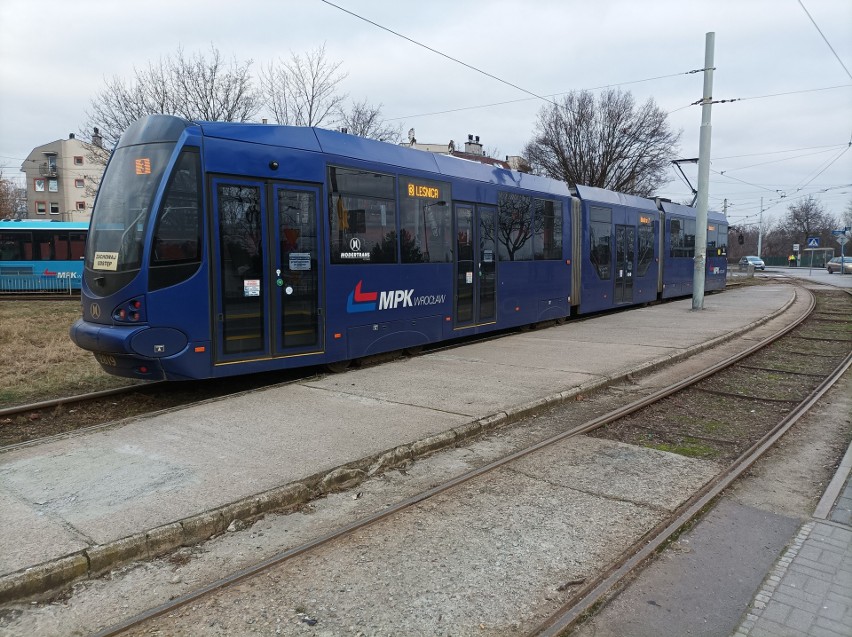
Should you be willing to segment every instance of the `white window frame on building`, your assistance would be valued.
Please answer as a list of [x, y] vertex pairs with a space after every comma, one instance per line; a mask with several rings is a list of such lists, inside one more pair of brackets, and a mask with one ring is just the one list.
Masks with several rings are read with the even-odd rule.
[[85, 180], [83, 179], [79, 179], [79, 178], [74, 180], [74, 184], [76, 188], [84, 188], [85, 186]]
[[60, 210], [59, 203], [55, 202], [50, 202], [50, 214], [52, 215], [56, 215], [60, 214]]
[[56, 179], [49, 179], [48, 182], [48, 191], [51, 192], [58, 192], [58, 180]]
[[35, 201], [35, 208], [36, 214], [42, 215], [46, 214], [47, 207], [47, 203], [44, 201]]
[[45, 192], [45, 180], [42, 178], [34, 178], [34, 192]]

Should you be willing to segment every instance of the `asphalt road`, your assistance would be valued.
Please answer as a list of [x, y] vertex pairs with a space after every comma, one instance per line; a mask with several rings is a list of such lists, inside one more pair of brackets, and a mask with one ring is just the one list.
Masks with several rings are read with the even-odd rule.
[[[799, 279], [811, 281], [822, 284], [831, 285], [848, 289], [852, 289], [852, 275], [848, 274], [829, 274], [825, 268], [810, 267], [800, 267], [796, 268], [782, 267], [768, 267], [765, 274], [779, 273]], [[755, 275], [760, 276], [761, 272]]]

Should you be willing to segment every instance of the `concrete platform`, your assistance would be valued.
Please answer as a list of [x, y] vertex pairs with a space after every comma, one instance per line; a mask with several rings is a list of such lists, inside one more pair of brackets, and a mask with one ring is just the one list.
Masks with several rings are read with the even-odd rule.
[[703, 312], [691, 311], [691, 299], [603, 316], [323, 378], [264, 390], [120, 423], [106, 429], [0, 454], [0, 602], [35, 595], [106, 571], [122, 563], [162, 554], [179, 546], [197, 543], [225, 530], [231, 521], [302, 502], [408, 458], [448, 445], [547, 404], [561, 401], [628, 375], [681, 358], [752, 329], [789, 308], [795, 298], [792, 287], [777, 285], [734, 290], [707, 297]]

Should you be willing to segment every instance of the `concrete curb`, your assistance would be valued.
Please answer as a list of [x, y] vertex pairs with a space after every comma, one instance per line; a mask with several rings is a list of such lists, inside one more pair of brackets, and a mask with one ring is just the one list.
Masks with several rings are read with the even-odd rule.
[[159, 557], [180, 548], [201, 543], [225, 532], [233, 521], [250, 522], [268, 513], [290, 510], [328, 493], [353, 488], [368, 478], [439, 450], [448, 448], [556, 405], [623, 380], [632, 375], [647, 373], [680, 361], [749, 332], [783, 314], [796, 302], [798, 295], [794, 290], [793, 297], [783, 306], [771, 314], [730, 333], [672, 354], [584, 383], [578, 387], [518, 405], [417, 441], [397, 446], [318, 474], [164, 525], [102, 545], [98, 545], [0, 577], [0, 604], [48, 596], [79, 581], [94, 578], [131, 562]]

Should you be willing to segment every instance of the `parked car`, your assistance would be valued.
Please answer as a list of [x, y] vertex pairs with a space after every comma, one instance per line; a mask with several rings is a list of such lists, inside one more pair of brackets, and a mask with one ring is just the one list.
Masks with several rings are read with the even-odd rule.
[[753, 266], [754, 269], [764, 271], [765, 267], [764, 261], [760, 257], [754, 256], [745, 256], [739, 261], [739, 265], [742, 270], [747, 269], [748, 266]]
[[840, 272], [841, 264], [842, 259], [843, 273], [846, 274], [852, 274], [852, 256], [848, 256], [844, 257], [834, 257], [825, 265], [829, 274]]

